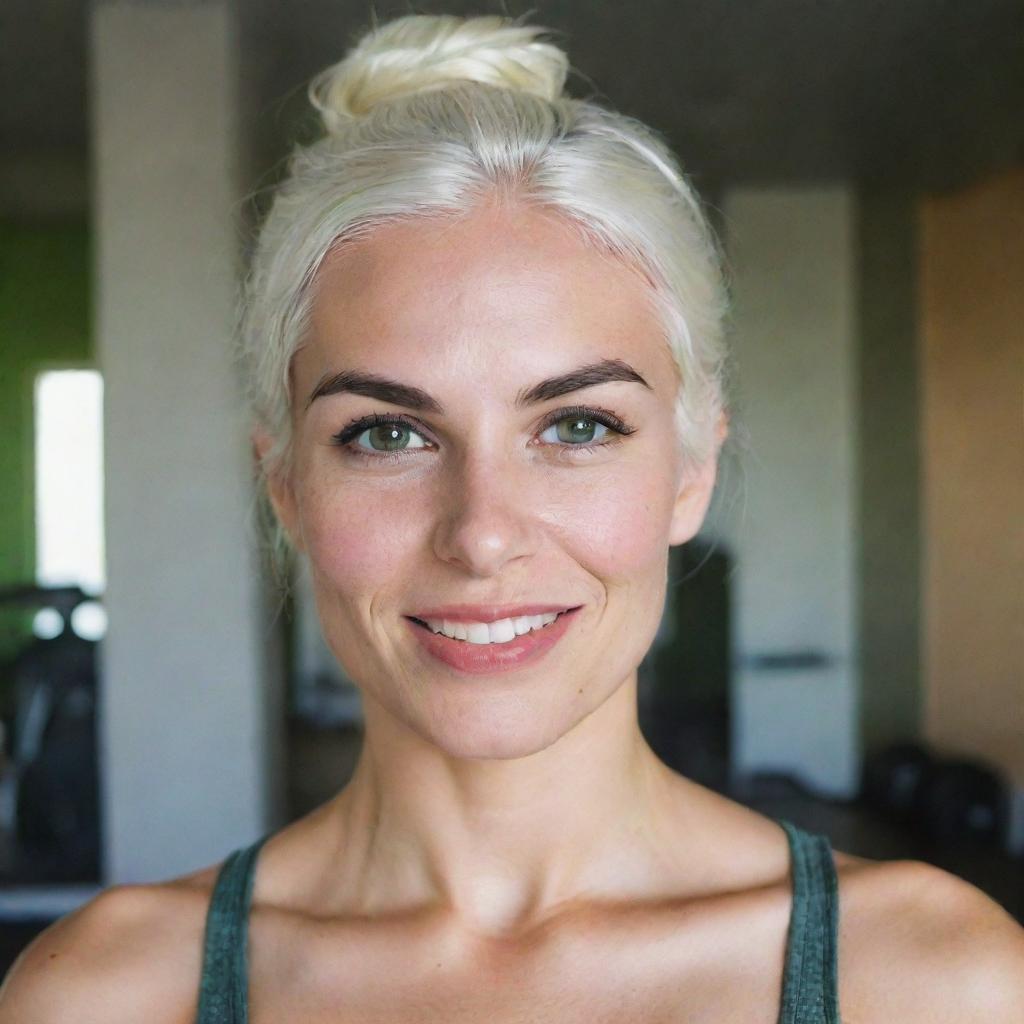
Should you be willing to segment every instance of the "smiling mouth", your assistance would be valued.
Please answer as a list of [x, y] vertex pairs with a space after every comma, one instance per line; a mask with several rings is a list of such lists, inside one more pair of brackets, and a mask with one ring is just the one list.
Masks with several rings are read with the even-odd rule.
[[454, 637], [432, 627], [425, 621], [414, 616], [406, 616], [415, 624], [433, 635], [439, 636], [458, 644], [464, 644], [468, 646], [486, 646], [497, 645], [539, 632], [546, 629], [567, 614], [577, 611], [580, 605], [560, 611], [550, 622], [531, 626], [527, 631], [520, 633], [518, 632], [507, 640], [471, 640], [467, 638]]

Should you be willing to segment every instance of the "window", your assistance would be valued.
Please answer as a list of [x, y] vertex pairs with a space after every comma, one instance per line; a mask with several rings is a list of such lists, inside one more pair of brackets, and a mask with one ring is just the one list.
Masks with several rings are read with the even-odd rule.
[[[102, 426], [103, 384], [100, 372], [90, 369], [63, 369], [40, 372], [35, 379], [35, 437], [36, 582], [42, 586], [76, 585], [91, 595], [102, 595], [106, 584], [103, 529], [103, 435]], [[98, 640], [105, 632], [106, 622], [102, 607], [95, 601], [81, 604], [72, 616], [72, 629], [81, 636]], [[53, 609], [43, 609], [37, 618], [36, 633], [44, 636], [54, 625], [47, 626], [46, 612], [53, 614]]]

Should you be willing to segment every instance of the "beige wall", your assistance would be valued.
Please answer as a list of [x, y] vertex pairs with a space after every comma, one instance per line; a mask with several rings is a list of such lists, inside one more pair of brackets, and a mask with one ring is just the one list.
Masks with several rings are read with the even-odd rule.
[[990, 757], [1024, 787], [1024, 427], [1021, 408], [1024, 385], [1024, 171], [1023, 167], [960, 193], [927, 198], [920, 209], [920, 306], [922, 377], [922, 559], [924, 707], [924, 735], [943, 750]]

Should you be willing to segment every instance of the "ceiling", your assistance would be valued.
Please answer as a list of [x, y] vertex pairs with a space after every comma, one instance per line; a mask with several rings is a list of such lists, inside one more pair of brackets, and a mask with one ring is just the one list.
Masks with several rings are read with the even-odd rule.
[[[375, 4], [378, 20], [414, 10], [424, 12], [532, 14], [529, 20], [553, 28], [573, 63], [570, 89], [642, 118], [668, 137], [699, 184], [849, 180], [910, 189], [945, 190], [1024, 159], [1024, 0], [635, 0], [631, 3], [588, 0], [550, 0], [462, 3]], [[84, 175], [87, 164], [87, 41], [90, 4], [84, 0], [3, 0], [0, 10], [0, 160], [51, 159]], [[245, 91], [257, 116], [258, 152], [269, 161], [310, 124], [301, 87], [314, 72], [340, 57], [356, 33], [370, 23], [373, 0], [237, 0]], [[175, 0], [147, 0], [167, 7]]]

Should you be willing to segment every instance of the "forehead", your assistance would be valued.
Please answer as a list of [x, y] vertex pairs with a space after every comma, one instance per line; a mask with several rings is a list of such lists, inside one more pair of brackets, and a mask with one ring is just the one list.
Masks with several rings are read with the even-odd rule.
[[512, 365], [528, 353], [532, 367], [562, 369], [567, 357], [632, 358], [646, 363], [649, 371], [670, 359], [651, 302], [650, 288], [642, 274], [583, 239], [575, 227], [552, 212], [530, 207], [487, 207], [459, 219], [419, 218], [377, 226], [365, 237], [344, 243], [327, 256], [316, 277], [306, 361], [308, 374], [340, 369], [342, 363], [356, 362], [364, 367], [397, 358], [408, 364], [422, 354], [434, 366], [450, 358], [464, 365], [486, 358]]

